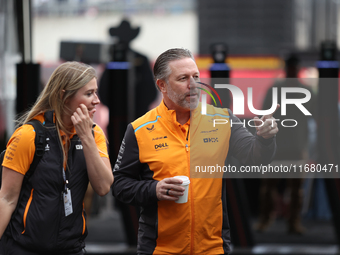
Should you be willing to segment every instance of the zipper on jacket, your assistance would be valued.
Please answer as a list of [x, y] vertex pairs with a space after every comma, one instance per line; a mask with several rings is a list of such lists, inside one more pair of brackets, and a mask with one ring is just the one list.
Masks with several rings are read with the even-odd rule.
[[84, 205], [84, 200], [83, 202], [83, 207], [82, 214], [83, 224], [83, 228], [82, 235], [86, 234], [85, 233], [86, 226], [86, 222], [84, 212], [85, 212]]
[[188, 140], [190, 128], [190, 126], [189, 126], [187, 135], [186, 140], [186, 145], [185, 145], [187, 153], [189, 151]]
[[[59, 171], [62, 182], [61, 183], [61, 187], [60, 192], [61, 196], [59, 202], [59, 215], [57, 224], [58, 228], [58, 232], [56, 236], [55, 243], [56, 247], [58, 243], [58, 242], [60, 226], [61, 218], [63, 217], [64, 213], [63, 193], [64, 189], [64, 184], [63, 173], [61, 172], [64, 171], [64, 166], [63, 168], [64, 163], [62, 161], [62, 169], [63, 170], [61, 171]], [[63, 155], [62, 144], [58, 139], [59, 150], [61, 155], [61, 159], [63, 160]]]
[[[191, 234], [190, 254], [193, 254], [194, 248], [194, 206], [193, 202], [194, 200], [192, 197], [192, 192], [193, 188], [191, 182], [189, 186], [191, 197], [190, 201], [191, 205], [191, 211], [192, 215], [191, 220]], [[189, 144], [189, 138], [190, 124], [188, 130], [185, 140], [185, 147], [187, 159], [187, 168], [189, 169], [189, 173], [188, 174], [190, 179], [190, 160], [189, 147], [188, 142]], [[184, 133], [181, 130], [182, 134]]]
[[[191, 224], [191, 241], [190, 250], [190, 254], [194, 254], [194, 241], [195, 236], [194, 234], [195, 226], [194, 203], [194, 199], [191, 197], [190, 201], [191, 203]], [[186, 138], [186, 145], [185, 145], [187, 153], [187, 160], [189, 172], [189, 177], [190, 175], [190, 154], [188, 154], [189, 150], [189, 145], [188, 147], [189, 140], [188, 142], [189, 137], [190, 127], [189, 125], [188, 132]], [[193, 191], [192, 182], [189, 186], [191, 196], [192, 196], [193, 192], [192, 193], [192, 189]]]
[[33, 198], [33, 193], [34, 189], [32, 188], [30, 196], [25, 209], [23, 217], [24, 231], [23, 229], [22, 234], [24, 234], [26, 229], [26, 221], [28, 212]]

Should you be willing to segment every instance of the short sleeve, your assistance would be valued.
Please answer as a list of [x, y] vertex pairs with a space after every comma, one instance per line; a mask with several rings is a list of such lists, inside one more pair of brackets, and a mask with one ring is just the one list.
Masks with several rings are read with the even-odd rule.
[[94, 128], [94, 136], [95, 140], [100, 156], [103, 157], [109, 158], [107, 147], [107, 144], [105, 135], [102, 129], [97, 125]]
[[34, 129], [32, 125], [23, 125], [14, 132], [7, 145], [5, 154], [2, 166], [6, 167], [19, 173], [25, 175], [29, 169], [34, 157], [35, 151], [35, 133]]

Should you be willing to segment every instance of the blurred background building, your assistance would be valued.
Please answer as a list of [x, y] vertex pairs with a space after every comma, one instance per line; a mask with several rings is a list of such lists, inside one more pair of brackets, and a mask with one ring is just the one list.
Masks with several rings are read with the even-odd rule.
[[[340, 44], [340, 0], [137, 0], [0, 0], [0, 149], [5, 148], [7, 140], [14, 130], [16, 115], [29, 106], [47, 81], [53, 70], [62, 62], [72, 60], [85, 62], [95, 67], [100, 81], [105, 70], [110, 69], [109, 62], [135, 63], [136, 70], [127, 67], [119, 74], [127, 88], [137, 86], [138, 59], [147, 60], [151, 69], [158, 55], [170, 48], [179, 47], [188, 48], [194, 53], [202, 78], [212, 78], [212, 71], [227, 71], [220, 78], [230, 78], [230, 83], [239, 86], [246, 94], [247, 84], [244, 79], [253, 78], [254, 87], [254, 108], [260, 109], [267, 91], [274, 81], [284, 77], [284, 59], [293, 51], [300, 60], [299, 79], [318, 95], [321, 106], [329, 93], [335, 95], [330, 125], [338, 128], [338, 82], [333, 91], [320, 95], [319, 77], [335, 77], [339, 76], [320, 76], [320, 68], [338, 69], [337, 61]], [[281, 192], [276, 207], [278, 219], [266, 232], [257, 232], [252, 228], [257, 218], [260, 181], [246, 179], [233, 184], [237, 195], [229, 199], [243, 200], [237, 206], [247, 212], [242, 217], [243, 224], [234, 225], [233, 241], [235, 245], [234, 254], [338, 254], [340, 241], [340, 226], [334, 213], [338, 212], [340, 204], [339, 196], [330, 197], [331, 187], [338, 191], [339, 184], [320, 180], [306, 181], [304, 185], [305, 197], [301, 215], [306, 231], [303, 235], [288, 235], [285, 230], [285, 219], [289, 205], [286, 193]], [[88, 250], [88, 254], [134, 254], [135, 250], [136, 210], [126, 207], [130, 223], [125, 221], [110, 193], [103, 199], [90, 194]], [[118, 45], [122, 38], [110, 35], [109, 28], [118, 28], [123, 20], [129, 21], [131, 31], [139, 29], [138, 35], [128, 43], [128, 49], [139, 54], [139, 58], [118, 60], [113, 45]], [[210, 46], [217, 43], [226, 44], [225, 65], [221, 70], [213, 69], [214, 60]], [[109, 106], [101, 104], [94, 120], [105, 129], [110, 124]], [[326, 41], [331, 43], [333, 49], [331, 56], [322, 57], [321, 44]], [[154, 96], [148, 99], [146, 110], [156, 106], [162, 98], [155, 92]], [[126, 105], [128, 117], [124, 121], [138, 117], [133, 110], [136, 100], [132, 100], [132, 105]], [[247, 109], [242, 118], [249, 119], [255, 116]], [[328, 144], [332, 151], [339, 156], [337, 145]], [[32, 78], [22, 80], [24, 71]], [[127, 90], [127, 97], [136, 97]], [[20, 69], [19, 63], [24, 64], [24, 70]], [[18, 101], [28, 103], [21, 106]], [[333, 140], [338, 141], [339, 133]], [[314, 129], [314, 141], [317, 135]], [[116, 155], [110, 155], [114, 161]], [[327, 61], [318, 64], [320, 60]]]

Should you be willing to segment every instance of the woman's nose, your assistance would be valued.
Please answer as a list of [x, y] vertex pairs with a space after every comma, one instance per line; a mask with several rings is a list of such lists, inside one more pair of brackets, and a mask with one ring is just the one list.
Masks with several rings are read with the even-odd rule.
[[99, 104], [100, 102], [100, 100], [97, 94], [95, 92], [95, 98], [93, 102], [95, 104]]

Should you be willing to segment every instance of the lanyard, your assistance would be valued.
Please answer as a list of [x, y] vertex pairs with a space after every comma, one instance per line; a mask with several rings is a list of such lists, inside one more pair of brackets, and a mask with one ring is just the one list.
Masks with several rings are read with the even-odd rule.
[[66, 174], [64, 168], [62, 169], [64, 184], [64, 192], [68, 192], [67, 191], [68, 180], [66, 178]]
[[67, 188], [68, 182], [67, 178], [66, 180], [66, 175], [64, 169], [63, 167], [62, 172], [63, 170], [64, 187], [63, 197], [64, 203], [65, 217], [73, 213], [72, 199], [71, 192], [72, 191]]

